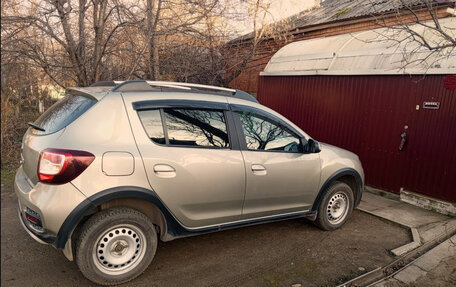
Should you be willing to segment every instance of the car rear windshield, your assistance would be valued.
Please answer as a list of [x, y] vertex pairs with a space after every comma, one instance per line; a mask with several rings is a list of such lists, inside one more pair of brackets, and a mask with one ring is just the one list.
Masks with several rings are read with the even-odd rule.
[[95, 99], [80, 95], [73, 95], [71, 94], [60, 100], [53, 105], [35, 121], [35, 124], [45, 130], [43, 131], [35, 130], [37, 134], [50, 134], [58, 131], [67, 126], [75, 120], [85, 112], [97, 102]]

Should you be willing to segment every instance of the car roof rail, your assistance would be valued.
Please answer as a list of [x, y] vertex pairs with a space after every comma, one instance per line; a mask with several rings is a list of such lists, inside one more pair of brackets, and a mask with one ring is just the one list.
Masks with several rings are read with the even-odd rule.
[[157, 91], [157, 88], [162, 89], [162, 88], [171, 89], [178, 92], [184, 92], [209, 93], [246, 100], [258, 103], [257, 99], [251, 95], [243, 91], [239, 90], [221, 87], [206, 85], [190, 83], [159, 81], [131, 80], [127, 81], [103, 81], [92, 84], [91, 87], [106, 86], [113, 87], [111, 91], [118, 92], [149, 91]]
[[156, 85], [170, 85], [182, 87], [186, 87], [201, 92], [207, 91], [210, 92], [216, 92], [222, 95], [230, 97], [239, 98], [245, 100], [252, 101], [258, 103], [257, 99], [251, 95], [243, 91], [234, 89], [214, 86], [208, 85], [189, 83], [176, 82], [156, 81], [147, 81], [147, 83], [153, 86]]
[[185, 87], [192, 88], [209, 90], [230, 92], [232, 93], [237, 91], [234, 89], [227, 88], [214, 86], [208, 85], [189, 83], [176, 82], [158, 81], [147, 81], [148, 84], [153, 85], [172, 85]]

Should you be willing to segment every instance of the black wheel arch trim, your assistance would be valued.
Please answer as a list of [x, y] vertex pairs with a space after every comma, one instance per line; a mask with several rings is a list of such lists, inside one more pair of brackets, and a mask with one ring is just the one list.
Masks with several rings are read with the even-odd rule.
[[156, 205], [161, 211], [165, 217], [168, 229], [168, 233], [173, 236], [176, 236], [175, 232], [185, 228], [181, 226], [159, 198], [157, 194], [153, 190], [135, 186], [121, 186], [104, 190], [89, 197], [79, 204], [67, 217], [61, 227], [56, 237], [55, 246], [58, 248], [64, 248], [65, 245], [70, 236], [79, 223], [83, 218], [87, 211], [97, 207], [103, 203], [114, 199], [127, 198], [136, 198], [148, 201]]
[[319, 192], [313, 204], [311, 211], [316, 212], [329, 186], [335, 181], [340, 178], [344, 176], [351, 176], [355, 178], [359, 191], [354, 194], [355, 198], [355, 207], [359, 204], [362, 196], [363, 188], [363, 183], [360, 175], [355, 169], [351, 168], [343, 168], [330, 176], [321, 187]]

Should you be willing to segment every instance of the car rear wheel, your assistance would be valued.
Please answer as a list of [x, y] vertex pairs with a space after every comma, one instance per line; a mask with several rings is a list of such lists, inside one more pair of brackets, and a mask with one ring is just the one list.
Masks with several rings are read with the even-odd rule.
[[324, 230], [333, 230], [338, 228], [345, 223], [352, 212], [354, 204], [354, 197], [353, 192], [349, 185], [345, 183], [336, 181], [329, 187], [322, 200], [318, 209], [317, 219], [315, 220], [315, 224], [320, 228]]
[[85, 277], [98, 284], [107, 285], [113, 285], [127, 282], [140, 275], [148, 266], [152, 260], [155, 254], [157, 246], [157, 234], [154, 226], [146, 216], [138, 211], [128, 208], [111, 208], [100, 212], [91, 217], [83, 226], [80, 236], [76, 244], [76, 263]]

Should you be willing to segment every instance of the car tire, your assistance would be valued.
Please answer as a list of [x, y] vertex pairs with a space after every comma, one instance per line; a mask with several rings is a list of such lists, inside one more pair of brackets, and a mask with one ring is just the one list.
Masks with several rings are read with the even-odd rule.
[[84, 223], [79, 237], [76, 243], [76, 262], [80, 270], [86, 278], [98, 284], [105, 285], [114, 285], [127, 282], [142, 274], [150, 264], [155, 254], [157, 246], [157, 233], [155, 228], [147, 216], [136, 210], [128, 208], [110, 208], [102, 211], [94, 215]]
[[354, 196], [353, 191], [350, 186], [342, 182], [336, 181], [330, 185], [321, 202], [318, 208], [317, 218], [314, 223], [320, 228], [324, 230], [333, 230], [342, 226], [347, 220], [353, 211], [354, 203]]

